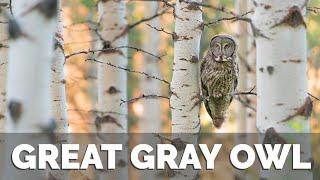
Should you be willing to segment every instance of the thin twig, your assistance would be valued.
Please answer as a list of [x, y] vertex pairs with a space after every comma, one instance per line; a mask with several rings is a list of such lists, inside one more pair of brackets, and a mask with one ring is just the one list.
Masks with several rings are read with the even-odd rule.
[[93, 58], [87, 58], [86, 61], [91, 61], [96, 62], [98, 63], [107, 65], [112, 67], [115, 68], [126, 71], [132, 73], [134, 73], [146, 76], [148, 78], [154, 79], [162, 82], [170, 86], [170, 82], [168, 82], [168, 81], [152, 75], [148, 74], [147, 73], [134, 70], [132, 70], [128, 68], [115, 65], [109, 62], [104, 62], [97, 60]]
[[169, 100], [170, 98], [165, 96], [157, 95], [148, 95], [142, 94], [141, 96], [133, 98], [129, 100], [122, 100], [121, 98], [121, 101], [120, 106], [126, 103], [128, 103], [128, 104], [136, 102], [142, 99], [165, 99]]
[[90, 49], [86, 51], [81, 51], [73, 53], [70, 54], [65, 56], [66, 59], [70, 58], [70, 57], [82, 54], [88, 54], [93, 53], [93, 54], [97, 52], [106, 52], [114, 50], [123, 49], [130, 49], [135, 50], [135, 51], [144, 53], [153, 57], [157, 59], [161, 60], [162, 56], [159, 56], [151, 53], [147, 51], [140, 48], [135, 47], [131, 46], [121, 46], [117, 47], [114, 47], [102, 49], [94, 50], [90, 50]]

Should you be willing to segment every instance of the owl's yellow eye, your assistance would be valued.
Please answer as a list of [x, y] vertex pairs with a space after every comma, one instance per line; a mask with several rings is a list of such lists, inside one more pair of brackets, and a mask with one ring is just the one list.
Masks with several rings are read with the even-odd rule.
[[219, 49], [220, 47], [220, 46], [217, 42], [214, 46], [215, 49]]
[[231, 45], [227, 44], [224, 46], [224, 49], [228, 49], [230, 46]]

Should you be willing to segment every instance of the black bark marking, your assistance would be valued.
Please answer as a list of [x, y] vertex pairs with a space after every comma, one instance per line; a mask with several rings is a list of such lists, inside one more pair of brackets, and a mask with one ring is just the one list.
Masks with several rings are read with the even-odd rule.
[[192, 37], [184, 36], [180, 36], [176, 34], [178, 33], [174, 32], [173, 31], [172, 36], [173, 41], [177, 41], [190, 40], [194, 38]]
[[22, 14], [22, 16], [24, 16], [35, 10], [37, 10], [42, 14], [48, 19], [49, 19], [53, 18], [57, 16], [58, 8], [58, 1], [56, 0], [43, 0], [41, 1]]
[[191, 4], [190, 2], [186, 8], [187, 9], [191, 11], [196, 11], [200, 10], [201, 12], [201, 10], [200, 6], [196, 4], [191, 2]]
[[186, 143], [180, 138], [174, 138], [176, 139], [172, 139], [171, 144], [176, 147], [177, 151], [183, 151], [185, 149], [186, 145]]
[[268, 71], [269, 75], [272, 75], [274, 71], [274, 67], [272, 66], [267, 66], [267, 73]]
[[260, 72], [264, 72], [264, 68], [262, 67], [260, 67], [259, 70]]
[[281, 123], [286, 122], [291, 120], [295, 117], [298, 116], [302, 116], [306, 117], [307, 120], [311, 115], [313, 107], [313, 103], [310, 97], [307, 97], [304, 103], [301, 107], [295, 109], [296, 113], [295, 111], [292, 115], [290, 115], [286, 118], [280, 121], [279, 123]]
[[272, 6], [268, 4], [265, 4], [263, 5], [264, 9], [268, 10], [268, 9], [272, 8]]
[[190, 87], [190, 85], [188, 84], [182, 84], [182, 87]]
[[8, 108], [10, 117], [11, 117], [14, 123], [17, 123], [19, 119], [20, 119], [23, 112], [23, 106], [20, 102], [13, 100], [12, 99], [9, 103]]
[[97, 116], [95, 120], [95, 125], [98, 131], [102, 130], [101, 129], [101, 124], [108, 123], [114, 124], [118, 127], [121, 127], [119, 128], [124, 129], [120, 123], [116, 121], [118, 120], [117, 119], [109, 115], [105, 115], [107, 116], [101, 116], [103, 117]]
[[9, 18], [8, 25], [8, 30], [9, 38], [14, 40], [17, 39], [22, 36], [25, 36], [21, 29], [21, 28], [17, 21], [13, 18]]
[[117, 87], [111, 86], [110, 86], [108, 90], [104, 91], [108, 94], [111, 94], [112, 95], [120, 93], [121, 91], [116, 88]]
[[305, 22], [302, 13], [301, 15], [301, 10], [298, 6], [294, 6], [290, 8], [288, 14], [278, 23], [271, 27], [273, 28], [282, 25], [287, 25], [292, 27], [295, 28], [301, 25], [304, 25], [302, 26], [306, 27], [306, 23]]
[[62, 54], [66, 54], [64, 52], [63, 42], [62, 44], [61, 41], [59, 41], [57, 37], [55, 38], [54, 39], [54, 50], [57, 50], [58, 48], [64, 53]]
[[116, 166], [121, 168], [122, 167], [126, 167], [127, 166], [127, 162], [125, 160], [121, 159], [117, 162], [117, 165]]
[[54, 119], [50, 119], [50, 123], [44, 126], [40, 126], [40, 128], [42, 131], [42, 132], [50, 134], [54, 133], [54, 132], [57, 127], [56, 121]]
[[60, 82], [60, 83], [65, 84], [66, 84], [66, 80], [64, 79], [63, 78]]
[[271, 145], [278, 144], [286, 144], [286, 142], [276, 131], [272, 126], [271, 128], [267, 129], [265, 135], [263, 142], [263, 144], [273, 144]]
[[2, 114], [0, 114], [0, 120], [4, 118], [6, 117]]
[[283, 63], [287, 63], [288, 62], [293, 63], [297, 63], [298, 64], [302, 62], [302, 60], [298, 59], [290, 59], [288, 60], [282, 60]]
[[198, 57], [194, 56], [192, 56], [190, 60], [189, 58], [189, 60], [184, 58], [180, 58], [179, 60], [188, 62], [193, 63], [197, 63], [199, 61]]

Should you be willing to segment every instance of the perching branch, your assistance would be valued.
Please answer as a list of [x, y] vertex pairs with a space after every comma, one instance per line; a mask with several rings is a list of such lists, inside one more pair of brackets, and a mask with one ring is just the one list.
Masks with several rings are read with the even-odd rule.
[[232, 96], [247, 95], [252, 95], [257, 96], [257, 93], [252, 91], [255, 89], [255, 85], [250, 91], [244, 92], [238, 92], [231, 94]]
[[239, 101], [243, 106], [255, 112], [256, 112], [256, 108], [253, 107], [249, 104], [251, 103], [247, 103], [249, 102], [242, 99], [240, 98], [242, 97], [238, 96], [234, 98]]

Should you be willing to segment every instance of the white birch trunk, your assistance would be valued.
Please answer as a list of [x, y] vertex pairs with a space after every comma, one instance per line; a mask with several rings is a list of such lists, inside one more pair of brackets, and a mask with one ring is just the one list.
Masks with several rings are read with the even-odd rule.
[[[198, 65], [200, 42], [202, 31], [202, 12], [199, 6], [194, 7], [190, 4], [183, 2], [177, 1], [175, 9], [176, 9], [175, 28], [175, 32], [179, 38], [174, 43], [174, 51], [173, 74], [171, 85], [171, 96], [170, 103], [172, 115], [172, 133], [198, 133], [200, 128], [199, 113], [200, 105], [193, 106], [200, 100], [196, 97], [199, 95]], [[201, 0], [194, 0], [194, 2], [201, 2]]]
[[[127, 117], [122, 115], [116, 115], [115, 113], [120, 114], [127, 114], [127, 105], [120, 106], [121, 100], [127, 100], [127, 75], [126, 71], [121, 70], [99, 63], [98, 66], [98, 109], [102, 112], [116, 112], [111, 114], [105, 114], [116, 120], [120, 124], [110, 123], [101, 124], [101, 132], [114, 133], [127, 133]], [[100, 1], [98, 5], [99, 21], [101, 26], [100, 29], [100, 34], [103, 39], [110, 42], [112, 47], [126, 46], [128, 43], [127, 35], [122, 36], [113, 42], [112, 41], [123, 32], [127, 25], [125, 17], [126, 13], [126, 6], [124, 1]], [[117, 66], [126, 67], [127, 65], [127, 49], [120, 49], [118, 50], [99, 53], [97, 59], [103, 62], [109, 62]]]
[[[175, 20], [175, 31], [177, 38], [174, 42], [174, 51], [173, 74], [171, 85], [171, 93], [170, 104], [172, 115], [172, 133], [174, 138], [180, 138], [184, 141], [197, 144], [197, 137], [200, 130], [200, 122], [199, 117], [200, 105], [199, 101], [200, 96], [199, 83], [199, 69], [198, 65], [199, 59], [199, 54], [201, 35], [203, 30], [202, 11], [200, 6], [182, 1], [176, 1], [175, 11], [176, 15]], [[193, 179], [197, 179], [198, 171], [193, 169], [189, 166], [186, 170], [182, 170], [177, 173], [173, 173], [176, 175], [171, 179]], [[181, 158], [183, 150], [178, 153], [178, 159]], [[193, 0], [189, 2], [196, 2], [201, 3], [201, 0]], [[186, 135], [182, 133], [190, 133]]]
[[[141, 133], [151, 133], [160, 132], [161, 128], [161, 114], [160, 99], [146, 99], [142, 101], [143, 107], [143, 112], [141, 117], [139, 120], [139, 128]], [[160, 38], [159, 36], [159, 32], [149, 27], [144, 30], [143, 49], [154, 54], [159, 54], [159, 42]], [[160, 95], [161, 93], [161, 86], [160, 81], [145, 77], [144, 76], [140, 82], [141, 93], [147, 95], [153, 94]], [[151, 57], [147, 55], [144, 55], [144, 59], [142, 67], [142, 72], [145, 72], [156, 77], [160, 77], [160, 72], [159, 67], [158, 60]], [[144, 5], [145, 9], [144, 13], [145, 17], [149, 17], [157, 13], [158, 7], [158, 2], [154, 1], [155, 2], [145, 2]], [[159, 27], [159, 20], [160, 19], [156, 18], [147, 23], [154, 27]]]
[[[237, 25], [238, 47], [238, 52], [237, 56], [239, 64], [239, 79], [238, 86], [237, 90], [240, 92], [243, 92], [247, 90], [247, 68], [246, 64], [248, 52], [247, 43], [248, 39], [247, 28], [247, 22], [242, 21], [238, 21]], [[246, 119], [246, 115], [247, 111], [245, 106], [241, 103], [237, 101], [237, 117], [236, 115], [237, 131], [239, 133], [245, 133], [246, 131], [246, 126], [247, 122]], [[246, 12], [247, 10], [247, 0], [244, 0], [240, 1], [236, 1], [236, 13], [238, 14], [242, 14]]]
[[61, 0], [58, 0], [59, 3], [58, 8], [58, 12], [57, 19], [58, 19], [55, 38], [55, 48], [52, 66], [51, 68], [52, 76], [51, 88], [52, 98], [52, 113], [54, 116], [57, 125], [56, 132], [62, 133], [66, 133], [68, 131], [67, 112], [66, 100], [65, 83], [64, 69], [65, 59], [63, 46], [64, 42], [63, 37], [63, 25], [61, 4]]
[[[128, 110], [126, 104], [120, 105], [121, 100], [127, 100], [127, 72], [116, 68], [111, 67], [105, 64], [99, 63], [98, 66], [98, 110], [104, 112], [102, 116], [110, 122], [102, 123], [96, 120], [96, 124], [100, 126], [97, 130], [98, 133], [127, 133], [127, 116]], [[101, 46], [97, 48], [102, 49], [110, 42], [112, 42], [108, 45], [112, 47], [127, 46], [128, 42], [127, 34], [120, 37], [119, 36], [125, 29], [127, 25], [125, 17], [126, 15], [126, 5], [125, 1], [99, 1], [98, 8], [100, 28], [99, 29], [99, 34], [105, 42], [101, 42]], [[117, 137], [117, 142], [121, 141], [124, 144], [123, 151], [117, 155], [117, 165], [120, 161], [125, 162], [124, 166], [117, 166], [115, 171], [109, 172], [100, 173], [99, 179], [128, 179], [128, 167], [127, 146], [127, 138], [122, 134]], [[108, 62], [116, 66], [127, 67], [127, 49], [117, 49], [117, 50], [108, 51], [97, 54], [98, 61], [104, 62]], [[112, 140], [107, 142], [112, 143]], [[106, 157], [103, 157], [104, 161]]]
[[[250, 26], [247, 25], [247, 29], [248, 35], [247, 33], [248, 38], [247, 43], [247, 60], [246, 58], [249, 68], [250, 66], [250, 71], [247, 72], [247, 90], [251, 90], [254, 87], [256, 87], [256, 69], [255, 71], [256, 63], [256, 53], [255, 40], [253, 32]], [[257, 132], [256, 127], [256, 113], [255, 111], [251, 109], [247, 109], [246, 118], [246, 132], [249, 133], [255, 133]], [[256, 96], [247, 96], [252, 107], [256, 107]], [[254, 9], [254, 5], [253, 5], [252, 1], [247, 1], [247, 11], [250, 11]], [[249, 142], [254, 142], [254, 139], [250, 140], [247, 141]], [[252, 18], [253, 14], [250, 14], [249, 17]]]
[[14, 31], [19, 35], [15, 38], [11, 37], [8, 57], [9, 61], [8, 68], [7, 91], [7, 100], [10, 107], [11, 104], [11, 109], [8, 118], [7, 128], [8, 132], [42, 132], [45, 130], [52, 130], [53, 126], [53, 122], [50, 118], [50, 93], [49, 89], [51, 77], [50, 75], [51, 71], [50, 70], [53, 52], [55, 28], [55, 16], [49, 18], [45, 16], [43, 12], [39, 10], [35, 5], [38, 3], [43, 2], [38, 0], [21, 0], [17, 1], [12, 1], [14, 16], [22, 33], [21, 35], [15, 26]]
[[[284, 1], [272, 0], [256, 0], [255, 6], [255, 14], [253, 20], [254, 24], [266, 38], [259, 36], [256, 38], [257, 48], [257, 105], [257, 128], [260, 133], [265, 133], [272, 128], [278, 133], [310, 133], [309, 119], [302, 114], [297, 115], [297, 110], [301, 108], [307, 101], [307, 51], [306, 28], [302, 16], [305, 16], [305, 10], [306, 0], [288, 0]], [[286, 176], [286, 179], [312, 179], [312, 171], [290, 171], [290, 166], [284, 171], [262, 172], [261, 176], [268, 179], [282, 179]], [[310, 161], [310, 139], [306, 138], [304, 139], [295, 139], [295, 143], [301, 143], [303, 153], [301, 156], [301, 162]], [[292, 141], [285, 139], [289, 143], [294, 142]], [[305, 108], [310, 110], [307, 104]]]
[[[5, 118], [6, 110], [6, 87], [7, 67], [7, 62], [8, 44], [7, 37], [8, 39], [7, 32], [7, 24], [3, 22], [7, 22], [7, 20], [4, 15], [3, 11], [0, 15], [0, 21], [3, 23], [0, 23], [0, 132], [4, 131], [4, 127], [6, 116]], [[9, 10], [9, 0], [0, 0], [0, 3], [4, 5], [0, 7], [4, 10]]]

